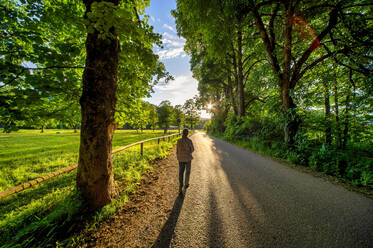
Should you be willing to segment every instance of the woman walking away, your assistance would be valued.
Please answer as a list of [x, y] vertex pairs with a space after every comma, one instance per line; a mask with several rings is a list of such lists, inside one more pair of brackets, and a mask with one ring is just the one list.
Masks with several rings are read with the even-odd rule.
[[191, 168], [192, 152], [194, 151], [194, 147], [192, 141], [187, 137], [188, 135], [188, 129], [184, 129], [183, 132], [182, 138], [178, 140], [177, 145], [176, 151], [178, 162], [179, 160], [179, 194], [182, 194], [182, 190], [184, 183], [184, 172], [186, 168], [185, 181], [185, 189], [189, 187], [189, 180]]

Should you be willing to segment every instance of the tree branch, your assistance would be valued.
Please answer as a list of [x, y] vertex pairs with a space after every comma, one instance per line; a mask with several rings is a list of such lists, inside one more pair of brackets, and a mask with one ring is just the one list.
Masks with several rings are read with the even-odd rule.
[[334, 28], [337, 23], [337, 16], [338, 12], [336, 8], [330, 12], [329, 16], [329, 21], [327, 26], [318, 36], [312, 43], [307, 50], [303, 53], [302, 57], [298, 60], [294, 67], [290, 85], [291, 88], [294, 88], [296, 83], [301, 77], [299, 77], [300, 71], [302, 66], [307, 60], [316, 47], [315, 48], [315, 43], [320, 41]]
[[271, 48], [272, 46], [274, 50], [275, 44], [275, 39], [274, 26], [274, 22], [277, 15], [277, 13], [280, 7], [280, 4], [277, 4], [274, 10], [269, 23], [269, 27], [270, 41]]
[[[336, 51], [332, 53], [329, 53], [319, 58], [310, 64], [305, 67], [298, 75], [298, 78], [295, 78], [295, 81], [298, 81], [307, 71], [311, 69], [318, 64], [326, 59], [339, 53], [342, 53], [346, 51], [345, 49], [341, 49], [341, 50]], [[291, 83], [291, 87], [293, 88], [296, 86], [292, 84]]]
[[[256, 7], [254, 2], [255, 1], [251, 0], [253, 16], [255, 20], [256, 24], [257, 27], [260, 33], [267, 55], [273, 71], [276, 74], [280, 77], [281, 77], [281, 69], [278, 62], [276, 55], [273, 52], [274, 48], [271, 44], [268, 34], [266, 30], [263, 22], [258, 10], [259, 7]], [[275, 4], [278, 1], [274, 1]]]
[[258, 63], [262, 62], [263, 61], [267, 61], [267, 59], [262, 59], [258, 60], [252, 64], [244, 74], [244, 78], [246, 79], [246, 78], [249, 74], [252, 68]]

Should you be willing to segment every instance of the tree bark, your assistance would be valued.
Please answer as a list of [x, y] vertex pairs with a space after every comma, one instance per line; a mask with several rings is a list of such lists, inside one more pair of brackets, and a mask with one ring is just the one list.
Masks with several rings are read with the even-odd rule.
[[325, 142], [327, 145], [331, 145], [332, 141], [331, 127], [330, 118], [330, 97], [328, 83], [325, 81], [323, 82], [324, 86], [324, 96], [325, 114], [325, 126], [326, 124], [325, 131]]
[[335, 116], [336, 124], [337, 142], [337, 147], [340, 148], [341, 148], [342, 143], [341, 140], [342, 139], [341, 136], [340, 125], [339, 118], [339, 114], [338, 97], [338, 91], [337, 82], [335, 78], [334, 80], [334, 91], [335, 109]]
[[299, 120], [296, 111], [296, 106], [290, 94], [290, 90], [294, 90], [295, 84], [291, 85], [291, 67], [292, 35], [292, 31], [291, 18], [293, 14], [292, 12], [291, 1], [285, 1], [285, 10], [286, 8], [285, 17], [285, 31], [284, 54], [284, 60], [282, 68], [283, 68], [281, 77], [279, 77], [283, 109], [285, 113], [286, 117], [286, 123], [284, 138], [285, 143], [293, 144], [297, 132], [299, 127]]
[[242, 43], [242, 29], [241, 25], [238, 29], [237, 34], [237, 53], [238, 73], [237, 88], [238, 106], [238, 115], [241, 116], [245, 116], [245, 111], [244, 94], [244, 90], [243, 79], [244, 81], [243, 70], [242, 51], [243, 48]]
[[227, 86], [228, 93], [232, 106], [233, 110], [235, 115], [238, 115], [238, 111], [236, 103], [234, 98], [233, 91], [232, 81], [230, 75], [228, 77], [228, 88]]
[[[92, 33], [88, 33], [86, 41], [86, 64], [83, 75], [83, 92], [80, 99], [82, 119], [80, 141], [79, 162], [77, 176], [77, 189], [93, 208], [104, 206], [117, 196], [117, 191], [115, 187], [113, 173], [111, 151], [112, 153], [112, 139], [115, 128], [114, 112], [115, 112], [117, 82], [118, 60], [120, 49], [120, 45], [113, 27], [109, 31], [115, 36], [112, 38], [100, 39], [96, 30]], [[91, 10], [92, 0], [85, 0], [84, 3], [86, 7], [85, 18], [87, 14]], [[118, 1], [113, 0], [114, 5], [118, 5]]]
[[350, 108], [350, 92], [348, 92], [346, 97], [345, 106], [345, 114], [344, 123], [343, 136], [342, 149], [346, 149], [348, 139], [349, 127], [349, 118], [350, 112], [349, 114]]

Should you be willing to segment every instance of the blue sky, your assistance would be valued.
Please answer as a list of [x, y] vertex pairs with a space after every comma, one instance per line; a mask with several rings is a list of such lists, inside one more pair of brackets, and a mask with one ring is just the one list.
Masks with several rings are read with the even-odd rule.
[[[150, 25], [154, 26], [154, 32], [158, 33], [162, 35], [163, 49], [155, 48], [155, 52], [159, 55], [160, 59], [165, 65], [167, 70], [175, 79], [167, 84], [161, 83], [155, 87], [155, 91], [150, 98], [146, 98], [145, 100], [153, 104], [157, 105], [164, 100], [169, 100], [173, 105], [184, 104], [185, 100], [192, 98], [198, 94], [198, 83], [192, 76], [189, 63], [190, 57], [184, 52], [183, 48], [185, 43], [185, 39], [177, 36], [176, 28], [174, 20], [170, 12], [172, 9], [176, 9], [176, 1], [172, 0], [151, 0], [150, 5], [146, 10], [146, 14], [150, 16], [149, 21]], [[202, 116], [207, 117], [204, 112]]]

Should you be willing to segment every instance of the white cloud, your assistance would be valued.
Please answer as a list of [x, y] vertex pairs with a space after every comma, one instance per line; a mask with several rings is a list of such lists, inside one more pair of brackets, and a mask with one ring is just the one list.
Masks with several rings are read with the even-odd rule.
[[169, 25], [167, 24], [163, 24], [163, 28], [169, 29], [171, 31], [175, 33], [176, 33], [175, 29]]
[[161, 60], [184, 57], [186, 56], [186, 54], [183, 49], [185, 44], [185, 39], [179, 37], [175, 35], [166, 32], [162, 34], [164, 35], [162, 40], [164, 48], [159, 50], [156, 52], [159, 56]]
[[174, 105], [179, 105], [177, 104], [183, 105], [186, 100], [194, 97], [198, 92], [198, 82], [191, 76], [187, 76], [184, 75], [180, 76], [175, 76], [175, 80], [171, 81], [167, 84], [159, 84], [154, 88], [155, 92], [151, 98], [147, 99], [150, 102], [154, 104], [159, 105], [160, 102], [164, 100], [168, 100]]
[[186, 54], [183, 49], [183, 47], [179, 47], [177, 48], [163, 49], [156, 54], [158, 54], [160, 59], [162, 60], [175, 58], [184, 57], [186, 56]]

